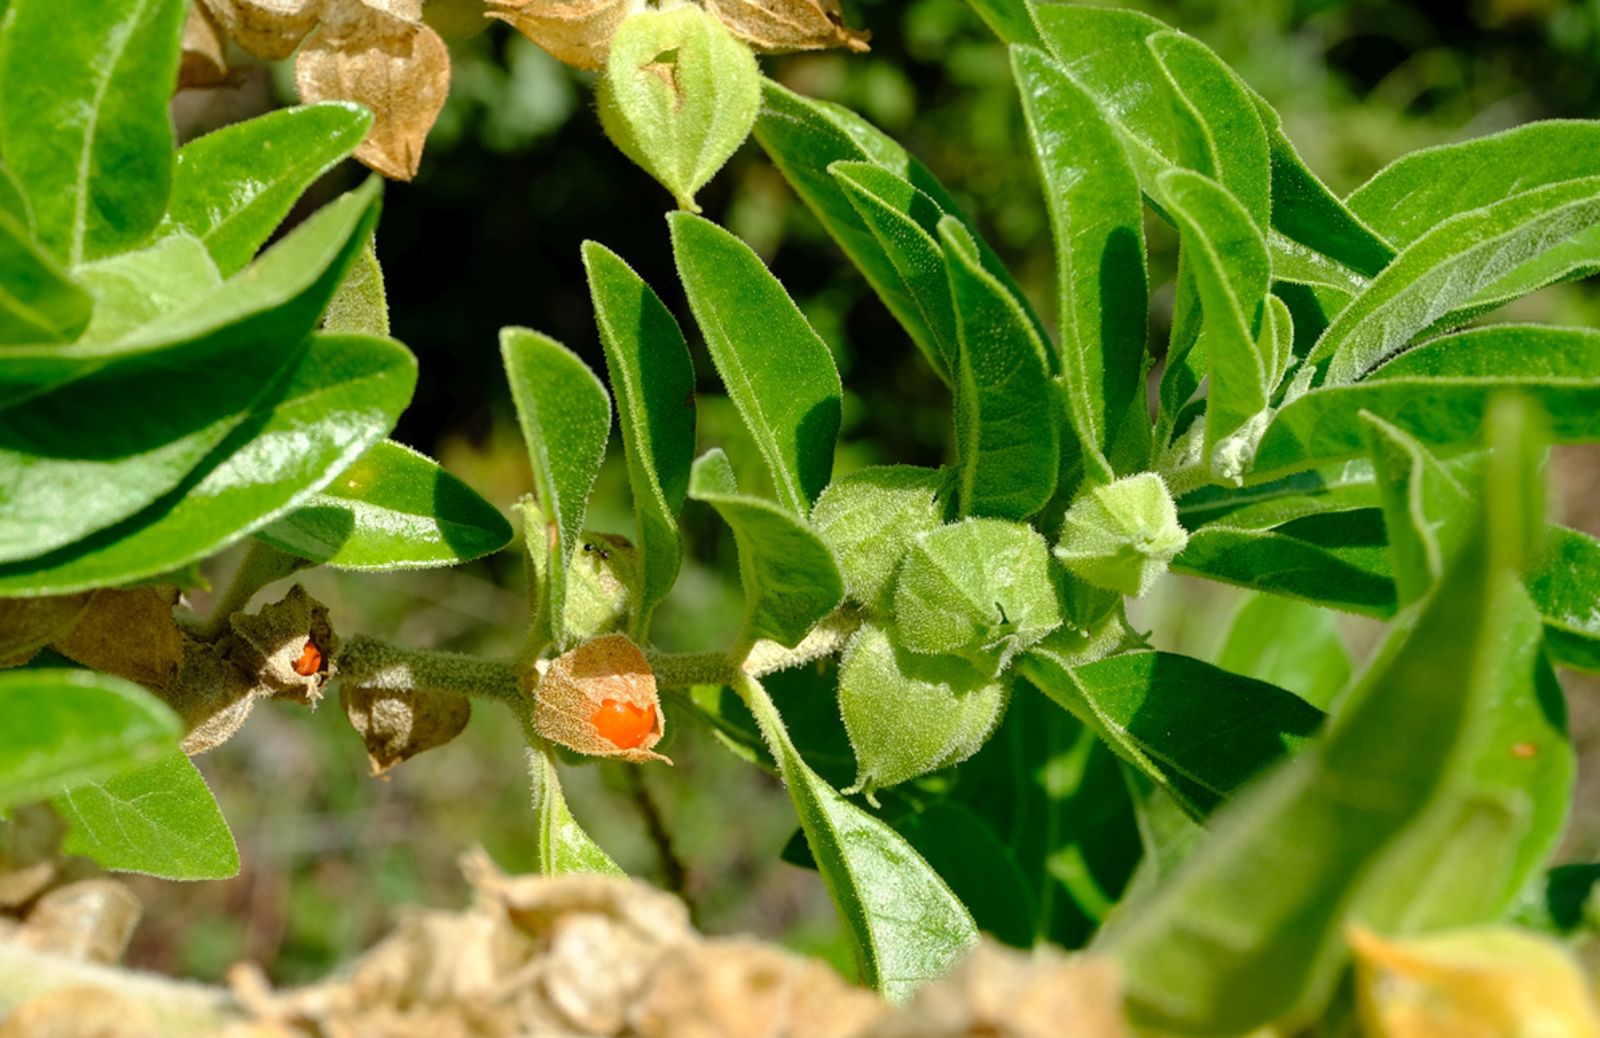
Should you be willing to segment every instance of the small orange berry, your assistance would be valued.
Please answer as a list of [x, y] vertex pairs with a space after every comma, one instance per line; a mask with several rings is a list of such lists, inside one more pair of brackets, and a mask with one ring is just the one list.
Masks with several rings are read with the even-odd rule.
[[322, 654], [312, 640], [308, 639], [298, 660], [292, 665], [292, 669], [299, 675], [308, 677], [316, 673], [320, 670], [322, 662]]
[[603, 700], [591, 719], [597, 733], [621, 749], [632, 749], [639, 746], [651, 733], [655, 724], [655, 707], [649, 704], [637, 705], [607, 698]]

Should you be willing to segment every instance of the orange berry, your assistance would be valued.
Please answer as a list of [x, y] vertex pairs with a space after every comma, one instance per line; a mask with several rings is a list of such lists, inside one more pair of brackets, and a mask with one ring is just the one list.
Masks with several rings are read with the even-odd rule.
[[649, 704], [637, 705], [607, 698], [603, 700], [591, 720], [598, 734], [621, 749], [630, 749], [640, 746], [655, 727], [655, 707]]
[[298, 660], [292, 665], [292, 669], [299, 675], [308, 677], [316, 673], [320, 670], [322, 662], [322, 654], [312, 640], [308, 639]]

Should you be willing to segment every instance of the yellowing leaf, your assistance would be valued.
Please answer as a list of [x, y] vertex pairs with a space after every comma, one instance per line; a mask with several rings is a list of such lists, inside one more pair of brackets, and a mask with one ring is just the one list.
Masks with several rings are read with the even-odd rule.
[[1600, 1023], [1589, 987], [1576, 961], [1563, 946], [1549, 939], [1507, 928], [1481, 928], [1392, 941], [1362, 929], [1355, 929], [1348, 935], [1357, 959], [1359, 1001], [1365, 1034], [1372, 1038], [1598, 1038]]
[[357, 102], [374, 112], [375, 122], [366, 140], [355, 153], [356, 158], [386, 177], [409, 181], [418, 171], [425, 139], [445, 101], [449, 89], [450, 65], [447, 47], [433, 29], [399, 19], [387, 19], [387, 28], [371, 31], [384, 23], [375, 18], [354, 22], [365, 30], [361, 35], [336, 32], [332, 25], [325, 25], [302, 50], [296, 62], [296, 81], [302, 100], [307, 102], [339, 100]]
[[605, 66], [613, 35], [623, 19], [641, 7], [639, 0], [488, 0], [495, 9], [488, 11], [487, 16], [505, 21], [537, 45], [564, 63], [586, 70], [599, 70]]
[[857, 52], [867, 52], [870, 33], [846, 28], [838, 0], [705, 0], [705, 6], [735, 34], [760, 53], [771, 53], [844, 47]]

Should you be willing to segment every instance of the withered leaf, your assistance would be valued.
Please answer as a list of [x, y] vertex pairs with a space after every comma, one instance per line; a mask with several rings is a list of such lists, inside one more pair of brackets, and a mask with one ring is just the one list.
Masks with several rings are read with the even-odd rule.
[[315, 25], [324, 0], [202, 0], [227, 34], [249, 53], [266, 60], [278, 60], [290, 56]]
[[470, 719], [470, 703], [465, 697], [413, 689], [401, 690], [346, 686], [340, 688], [341, 704], [352, 725], [365, 742], [374, 775], [380, 775], [396, 765], [424, 751], [447, 743], [462, 732]]
[[75, 626], [65, 635], [54, 640], [53, 647], [64, 656], [80, 664], [158, 690], [170, 685], [176, 678], [183, 659], [184, 639], [171, 612], [178, 599], [178, 588], [164, 585], [95, 591]]
[[621, 759], [637, 763], [670, 760], [651, 751], [665, 733], [655, 678], [646, 658], [637, 646], [623, 634], [609, 634], [587, 642], [552, 661], [534, 691], [533, 729], [541, 736], [580, 753]]
[[84, 612], [92, 596], [91, 591], [73, 595], [20, 599], [0, 599], [0, 668], [21, 665], [54, 639], [63, 637]]
[[870, 33], [846, 27], [838, 0], [704, 0], [705, 7], [739, 37], [759, 53], [776, 53], [844, 47], [857, 52], [869, 51]]
[[581, 69], [598, 70], [605, 66], [613, 34], [624, 18], [642, 7], [640, 0], [488, 0], [493, 8], [487, 16], [506, 21], [531, 41], [564, 63]]
[[198, 1], [191, 7], [185, 23], [181, 44], [181, 61], [177, 85], [179, 89], [207, 87], [219, 85], [226, 80], [228, 72], [225, 43], [221, 29], [207, 4]]
[[425, 140], [448, 95], [451, 65], [445, 43], [430, 27], [389, 18], [387, 31], [351, 35], [335, 32], [328, 25], [319, 30], [301, 51], [296, 61], [296, 82], [303, 102], [342, 100], [359, 103], [372, 111], [376, 120], [368, 136], [355, 153], [356, 158], [384, 176], [400, 180], [412, 180], [419, 168]]

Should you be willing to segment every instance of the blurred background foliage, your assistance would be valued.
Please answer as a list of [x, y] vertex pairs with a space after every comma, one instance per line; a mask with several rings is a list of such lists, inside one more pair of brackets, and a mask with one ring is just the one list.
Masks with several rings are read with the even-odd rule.
[[[593, 237], [625, 256], [692, 328], [673, 271], [663, 218], [670, 196], [607, 144], [592, 110], [591, 76], [569, 70], [502, 25], [481, 23], [479, 0], [428, 0], [427, 16], [451, 42], [453, 86], [415, 183], [389, 185], [378, 240], [396, 335], [418, 354], [424, 377], [395, 437], [435, 456], [496, 503], [507, 506], [532, 486], [500, 368], [497, 329], [521, 323], [555, 335], [603, 371], [578, 245]], [[406, 764], [382, 782], [368, 779], [359, 740], [330, 708], [317, 717], [288, 709], [258, 711], [245, 736], [200, 759], [238, 836], [246, 865], [238, 880], [189, 888], [145, 882], [147, 913], [132, 956], [136, 964], [212, 980], [240, 957], [260, 961], [279, 984], [316, 977], [375, 940], [403, 904], [455, 905], [464, 896], [454, 859], [478, 841], [507, 869], [529, 870], [533, 846], [524, 767], [516, 731], [499, 712], [481, 708], [461, 740]], [[1307, 160], [1342, 194], [1401, 153], [1547, 117], [1600, 117], [1600, 0], [1151, 0], [1133, 4], [1205, 40], [1277, 107]], [[851, 106], [900, 139], [947, 183], [979, 221], [1047, 318], [1054, 288], [1049, 233], [1004, 52], [962, 0], [855, 0], [849, 21], [873, 31], [872, 52], [765, 58], [766, 72], [797, 90]], [[565, 769], [573, 809], [602, 844], [632, 873], [683, 889], [701, 926], [713, 932], [754, 931], [844, 963], [848, 955], [817, 877], [778, 860], [795, 823], [776, 781], [727, 754], [694, 719], [668, 715], [672, 769], [603, 765]], [[902, 333], [752, 142], [699, 197], [708, 212], [758, 248], [835, 351], [847, 391], [839, 469], [881, 462], [939, 464], [947, 453], [949, 400]], [[309, 572], [302, 580], [331, 606], [336, 625], [417, 645], [501, 655], [514, 650], [524, 611], [519, 557], [512, 551], [460, 570], [378, 576]], [[691, 503], [686, 518], [693, 560], [656, 622], [656, 642], [670, 649], [720, 648], [738, 620], [731, 544], [705, 507]], [[1161, 646], [1213, 657], [1239, 596], [1171, 577], [1138, 614]], [[287, 69], [244, 65], [224, 88], [180, 94], [173, 109], [183, 137], [293, 100]], [[1592, 284], [1548, 289], [1499, 317], [1600, 325], [1600, 297]], [[701, 448], [723, 444], [735, 460], [756, 461], [702, 354]], [[631, 534], [630, 505], [616, 437], [589, 516], [594, 529]], [[1567, 520], [1599, 533], [1600, 515], [1591, 458], [1561, 457]], [[1155, 343], [1165, 341], [1175, 243], [1169, 229], [1150, 223]], [[810, 671], [786, 679], [792, 701], [831, 711], [829, 674]], [[354, 183], [364, 172], [347, 164], [302, 203], [307, 211]], [[682, 876], [646, 830], [644, 800], [665, 823]], [[1600, 847], [1593, 825], [1570, 840], [1572, 853], [1592, 856]], [[220, 586], [236, 555], [209, 576]]]

